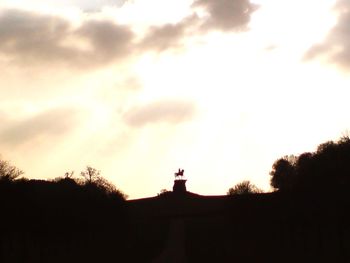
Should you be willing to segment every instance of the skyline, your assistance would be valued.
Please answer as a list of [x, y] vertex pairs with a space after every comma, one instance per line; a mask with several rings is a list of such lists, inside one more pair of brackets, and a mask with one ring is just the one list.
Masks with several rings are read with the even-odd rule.
[[77, 175], [88, 164], [101, 171], [101, 175], [113, 183], [131, 198], [154, 196], [162, 189], [171, 189], [174, 171], [181, 167], [189, 180], [188, 191], [210, 195], [225, 194], [230, 187], [243, 180], [248, 180], [265, 190], [269, 190], [269, 175], [273, 162], [281, 156], [315, 150], [320, 143], [339, 138], [349, 127], [348, 111], [350, 55], [349, 37], [350, 1], [300, 1], [285, 0], [278, 3], [271, 0], [228, 0], [165, 1], [155, 0], [113, 1], [109, 0], [93, 1], [4, 1], [0, 4], [0, 117], [0, 153], [2, 157], [26, 172], [25, 176], [32, 178], [54, 178], [74, 169]]

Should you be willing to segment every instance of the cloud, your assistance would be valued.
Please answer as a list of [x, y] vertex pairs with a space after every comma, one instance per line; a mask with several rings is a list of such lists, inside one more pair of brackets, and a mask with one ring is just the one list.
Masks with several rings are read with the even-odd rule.
[[127, 26], [120, 25], [107, 21], [88, 20], [83, 22], [79, 28], [73, 28], [71, 24], [66, 20], [57, 16], [52, 16], [17, 10], [5, 10], [0, 13], [0, 55], [13, 63], [26, 66], [36, 64], [51, 64], [60, 63], [72, 67], [93, 67], [102, 65], [118, 59], [124, 59], [128, 54], [128, 50], [133, 38], [133, 34]]
[[[89, 68], [102, 66], [116, 60], [122, 60], [131, 56], [136, 49], [133, 43], [134, 35], [127, 25], [119, 25], [107, 20], [94, 20], [90, 19], [83, 21], [79, 28], [74, 28], [72, 24], [67, 20], [61, 17], [14, 9], [8, 9], [0, 12], [0, 60], [7, 61], [19, 66], [58, 65], [68, 66], [71, 68]], [[166, 25], [161, 27], [151, 27], [148, 36], [143, 40], [140, 51], [152, 49], [164, 49], [170, 45], [171, 40], [183, 35], [184, 26], [177, 26]]]
[[[251, 3], [247, 0], [196, 0], [192, 5], [193, 13], [177, 23], [172, 24], [170, 23], [163, 25], [154, 27], [150, 27], [146, 35], [139, 43], [139, 47], [144, 50], [151, 50], [159, 52], [169, 49], [181, 47], [186, 37], [190, 37], [193, 35], [205, 34], [211, 31], [222, 31], [226, 32], [235, 31], [244, 31], [248, 29], [248, 25], [250, 21], [251, 14], [257, 9], [257, 5]], [[199, 9], [206, 14], [203, 16], [199, 16], [196, 9]]]
[[74, 8], [82, 10], [85, 12], [97, 12], [106, 7], [119, 7], [123, 5], [127, 0], [58, 0], [60, 1], [54, 0], [27, 0], [23, 1], [21, 0], [17, 1], [9, 0], [5, 0], [5, 3], [0, 3], [8, 6], [15, 6], [20, 8], [24, 6], [28, 6], [30, 7], [37, 6], [46, 7], [54, 9], [58, 9], [63, 8], [65, 9], [70, 8]]
[[158, 101], [147, 104], [140, 106], [135, 107], [130, 110], [124, 114], [123, 118], [126, 123], [131, 126], [137, 127], [141, 127], [150, 124], [161, 123], [176, 124], [188, 121], [194, 116], [195, 112], [195, 106], [192, 102], [179, 100], [165, 100], [163, 101]]
[[211, 30], [232, 31], [237, 31], [246, 30], [248, 25], [250, 21], [251, 14], [256, 10], [257, 6], [251, 3], [247, 0], [198, 0], [194, 2], [193, 7], [198, 7], [203, 8], [209, 14], [205, 19], [204, 17], [201, 27], [204, 31]]
[[93, 47], [91, 51], [92, 52], [88, 52], [89, 58], [93, 61], [99, 63], [104, 63], [117, 58], [122, 58], [128, 56], [132, 53], [132, 44], [133, 34], [127, 26], [120, 26], [108, 21], [87, 21], [80, 29], [76, 31], [77, 35], [86, 39]]
[[10, 121], [9, 118], [5, 124], [7, 126], [0, 129], [0, 143], [4, 145], [13, 146], [19, 146], [23, 144], [27, 143], [33, 140], [44, 137], [47, 139], [53, 139], [58, 136], [61, 136], [72, 130], [77, 124], [79, 114], [75, 109], [56, 109], [45, 111], [36, 115], [19, 120], [15, 121]]
[[338, 66], [344, 69], [350, 69], [350, 1], [338, 1], [334, 9], [339, 13], [338, 19], [336, 24], [330, 31], [323, 42], [315, 44], [308, 50], [304, 56], [304, 60], [310, 60], [318, 58], [324, 59], [329, 62]]
[[196, 23], [197, 16], [192, 16], [183, 20], [178, 23], [174, 24], [169, 23], [164, 25], [150, 27], [146, 35], [142, 40], [139, 46], [140, 46], [142, 50], [151, 50], [159, 52], [171, 48], [177, 48], [182, 47], [183, 44], [182, 41], [186, 35], [192, 23]]
[[[16, 9], [5, 9], [0, 12], [0, 60], [9, 61], [14, 65], [27, 66], [55, 66], [60, 65], [71, 68], [91, 68], [103, 66], [112, 62], [120, 62], [132, 57], [137, 52], [142, 52], [150, 50], [160, 52], [167, 49], [182, 46], [187, 37], [203, 34], [213, 30], [230, 31], [237, 31], [246, 30], [252, 13], [256, 7], [247, 0], [197, 0], [192, 4], [193, 12], [177, 23], [158, 26], [150, 26], [144, 37], [136, 45], [134, 41], [136, 36], [128, 25], [117, 24], [109, 20], [95, 20], [91, 18], [85, 18], [79, 27], [74, 27], [71, 22], [61, 17]], [[196, 9], [204, 10], [206, 15], [198, 16]]]
[[128, 0], [88, 0], [90, 1], [82, 0], [59, 0], [61, 1], [53, 0], [46, 0], [45, 2], [53, 5], [66, 6], [76, 6], [83, 9], [85, 11], [95, 11], [99, 10], [103, 7], [108, 6], [121, 6]]

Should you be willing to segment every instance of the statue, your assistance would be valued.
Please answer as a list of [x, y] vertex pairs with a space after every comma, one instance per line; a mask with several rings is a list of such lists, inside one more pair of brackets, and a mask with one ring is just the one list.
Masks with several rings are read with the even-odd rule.
[[175, 177], [173, 189], [173, 193], [179, 195], [185, 194], [187, 192], [186, 187], [186, 181], [188, 180], [183, 179], [184, 174], [184, 170], [182, 169], [177, 169], [179, 170], [175, 173]]
[[175, 173], [175, 179], [179, 179], [181, 177], [182, 180], [184, 174], [184, 170], [182, 169], [183, 170], [179, 169], [178, 168], [178, 172]]

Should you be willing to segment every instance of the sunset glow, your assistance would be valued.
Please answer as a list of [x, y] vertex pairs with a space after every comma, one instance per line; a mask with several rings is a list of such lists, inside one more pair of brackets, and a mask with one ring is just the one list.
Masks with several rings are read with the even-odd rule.
[[265, 191], [269, 190], [269, 172], [274, 161], [281, 156], [315, 150], [316, 146], [324, 141], [338, 139], [350, 126], [348, 99], [350, 95], [349, 34], [350, 2], [343, 0], [274, 1], [222, 0], [171, 1], [157, 0], [43, 1], [37, 0], [5, 1], [0, 4], [0, 144], [2, 157], [26, 172], [25, 176], [32, 178], [54, 178], [74, 169], [77, 175], [87, 164], [92, 166], [132, 198], [155, 196], [162, 188], [171, 189], [173, 174], [179, 167], [185, 169], [189, 191], [209, 195], [225, 194], [228, 188], [242, 180], [250, 180]]

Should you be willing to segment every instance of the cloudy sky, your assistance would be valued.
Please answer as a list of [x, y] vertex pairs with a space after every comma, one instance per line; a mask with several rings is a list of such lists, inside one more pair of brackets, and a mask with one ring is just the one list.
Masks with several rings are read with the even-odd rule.
[[101, 170], [101, 174], [133, 198], [156, 195], [163, 188], [171, 189], [174, 171], [180, 167], [185, 169], [189, 190], [201, 194], [225, 194], [228, 188], [241, 180], [248, 179], [265, 190], [269, 190], [269, 172], [274, 161], [283, 155], [315, 150], [317, 145], [327, 140], [336, 139], [350, 128], [350, 0], [253, 0], [94, 0], [1, 0], [0, 6], [0, 155], [26, 172], [26, 176], [32, 178], [54, 178], [72, 170], [78, 174], [87, 164]]

